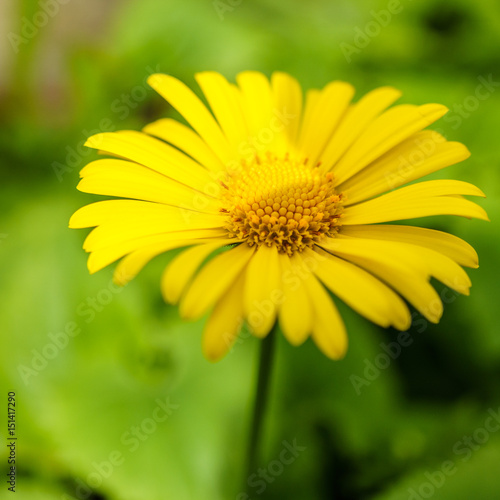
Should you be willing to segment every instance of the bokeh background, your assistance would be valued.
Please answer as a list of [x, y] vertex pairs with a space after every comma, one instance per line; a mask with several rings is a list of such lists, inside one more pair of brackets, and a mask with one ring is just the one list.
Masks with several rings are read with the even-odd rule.
[[[494, 419], [500, 420], [500, 334], [498, 326], [499, 173], [500, 59], [500, 5], [493, 0], [401, 1], [201, 0], [2, 0], [0, 4], [0, 309], [0, 383], [4, 398], [7, 391], [16, 391], [18, 422], [18, 500], [74, 499], [121, 500], [288, 498], [292, 499], [387, 500], [431, 498], [447, 500], [500, 499], [500, 435]], [[436, 126], [450, 139], [466, 143], [473, 157], [436, 175], [475, 183], [488, 194], [483, 202], [492, 223], [439, 216], [421, 221], [427, 226], [453, 232], [474, 245], [480, 256], [480, 268], [469, 272], [473, 282], [471, 297], [459, 297], [436, 283], [446, 300], [444, 317], [439, 325], [428, 324], [416, 315], [410, 342], [389, 360], [383, 346], [398, 339], [396, 331], [377, 328], [342, 306], [350, 334], [350, 350], [342, 362], [330, 362], [309, 342], [295, 349], [280, 338], [264, 444], [266, 478], [254, 479], [247, 496], [239, 493], [258, 343], [247, 337], [221, 362], [213, 366], [202, 358], [200, 340], [203, 322], [182, 323], [175, 309], [162, 303], [158, 281], [169, 254], [154, 260], [139, 277], [121, 291], [111, 285], [111, 268], [89, 276], [82, 244], [86, 232], [66, 229], [72, 211], [96, 198], [77, 192], [78, 171], [96, 154], [82, 147], [86, 137], [100, 130], [139, 129], [150, 121], [175, 113], [144, 82], [151, 72], [171, 73], [194, 87], [194, 72], [215, 69], [231, 79], [244, 69], [289, 71], [306, 87], [321, 87], [334, 78], [353, 82], [360, 95], [380, 85], [393, 85], [403, 91], [403, 103], [441, 102], [452, 109]], [[291, 464], [279, 465], [280, 452], [295, 441], [301, 450]], [[10, 494], [2, 480], [0, 498]], [[2, 455], [0, 467], [5, 478], [6, 460]], [[3, 439], [6, 416], [1, 417]]]

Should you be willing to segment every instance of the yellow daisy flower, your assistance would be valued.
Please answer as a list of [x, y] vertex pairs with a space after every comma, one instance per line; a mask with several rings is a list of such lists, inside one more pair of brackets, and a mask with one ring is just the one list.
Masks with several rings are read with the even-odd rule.
[[303, 103], [301, 87], [295, 79], [285, 73], [275, 72], [269, 81], [262, 73], [248, 71], [238, 74], [236, 86], [214, 71], [195, 75], [210, 109], [181, 81], [162, 73], [151, 76], [149, 82], [183, 117], [191, 127], [167, 117], [145, 127], [144, 132], [126, 131], [96, 134], [85, 143], [109, 157], [89, 163], [81, 172], [79, 191], [122, 198], [96, 202], [78, 210], [70, 219], [71, 228], [95, 227], [83, 245], [90, 254], [88, 265], [91, 274], [122, 258], [115, 272], [115, 281], [124, 285], [154, 257], [173, 248], [185, 248], [166, 268], [160, 285], [166, 301], [179, 304], [182, 317], [196, 319], [211, 311], [204, 330], [203, 349], [207, 359], [217, 360], [229, 350], [245, 320], [254, 335], [265, 338], [277, 320], [284, 335], [295, 346], [311, 336], [320, 349], [333, 360], [344, 356], [347, 346], [345, 327], [328, 290], [366, 318], [380, 326], [406, 330], [412, 318], [403, 297], [431, 322], [438, 322], [443, 310], [440, 298], [429, 282], [432, 276], [459, 293], [468, 294], [471, 281], [461, 266], [478, 267], [477, 253], [467, 242], [444, 232], [405, 225], [383, 224], [387, 222], [443, 214], [488, 220], [485, 210], [462, 196], [484, 196], [480, 189], [464, 181], [434, 180], [403, 186], [421, 177], [468, 158], [468, 148], [425, 128], [447, 113], [447, 108], [439, 104], [390, 106], [401, 96], [399, 90], [389, 87], [375, 89], [353, 104], [354, 87], [336, 80], [321, 90], [308, 90]]

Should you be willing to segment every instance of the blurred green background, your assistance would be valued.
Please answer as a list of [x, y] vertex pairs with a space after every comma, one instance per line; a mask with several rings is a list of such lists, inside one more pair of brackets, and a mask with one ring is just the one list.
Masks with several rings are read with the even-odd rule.
[[[16, 391], [18, 428], [18, 499], [152, 500], [282, 498], [311, 500], [500, 499], [500, 424], [500, 341], [498, 314], [499, 185], [498, 122], [500, 111], [500, 4], [492, 0], [419, 1], [235, 0], [136, 0], [2, 0], [0, 7], [0, 328], [0, 384], [3, 393]], [[487, 193], [484, 205], [492, 223], [437, 217], [419, 221], [430, 227], [451, 231], [476, 246], [481, 268], [469, 272], [473, 282], [471, 297], [457, 297], [436, 283], [446, 300], [444, 317], [439, 325], [429, 325], [416, 315], [409, 344], [390, 360], [383, 347], [397, 339], [397, 332], [378, 328], [342, 307], [350, 338], [350, 348], [344, 361], [329, 362], [310, 342], [296, 349], [280, 338], [264, 444], [266, 476], [251, 481], [247, 497], [239, 492], [258, 342], [247, 337], [221, 362], [213, 366], [202, 358], [200, 343], [203, 322], [181, 323], [175, 309], [162, 303], [158, 281], [169, 254], [154, 260], [138, 278], [120, 292], [111, 285], [111, 268], [89, 277], [82, 245], [86, 232], [66, 229], [71, 212], [96, 198], [77, 192], [78, 172], [96, 154], [81, 147], [86, 137], [99, 130], [140, 129], [148, 122], [174, 113], [144, 82], [151, 72], [171, 73], [194, 87], [194, 72], [215, 69], [231, 79], [244, 69], [289, 71], [308, 89], [338, 78], [354, 83], [359, 95], [380, 85], [391, 85], [403, 90], [402, 103], [439, 102], [452, 109], [436, 126], [451, 140], [465, 142], [473, 157], [438, 174], [475, 183]], [[290, 464], [280, 463], [280, 453], [295, 441], [301, 450]], [[484, 100], [474, 96], [482, 78], [492, 82]], [[0, 499], [9, 495], [2, 480]], [[5, 479], [6, 459], [2, 454], [1, 469]], [[3, 438], [6, 417], [0, 418]]]

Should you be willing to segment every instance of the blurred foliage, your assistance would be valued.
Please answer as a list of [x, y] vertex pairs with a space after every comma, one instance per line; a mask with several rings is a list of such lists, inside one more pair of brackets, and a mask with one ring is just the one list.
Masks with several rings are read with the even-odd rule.
[[[134, 500], [238, 498], [254, 371], [255, 339], [245, 339], [225, 360], [213, 366], [202, 358], [200, 346], [202, 323], [181, 323], [175, 309], [163, 304], [158, 287], [161, 270], [171, 256], [161, 256], [121, 292], [110, 286], [111, 270], [88, 276], [82, 244], [84, 233], [66, 229], [70, 214], [93, 198], [75, 191], [79, 170], [95, 155], [81, 147], [86, 137], [99, 129], [137, 129], [164, 115], [178, 116], [144, 83], [148, 73], [168, 72], [194, 86], [194, 72], [215, 69], [232, 79], [241, 69], [284, 70], [296, 76], [305, 88], [322, 86], [334, 78], [353, 82], [359, 95], [382, 84], [402, 89], [404, 103], [440, 102], [450, 107], [452, 117], [468, 96], [474, 95], [480, 77], [499, 79], [500, 5], [492, 0], [420, 1], [400, 0], [400, 11], [347, 62], [340, 44], [354, 44], [355, 36], [392, 2], [360, 0], [353, 2], [255, 0], [238, 2], [149, 0], [102, 2], [70, 1], [16, 53], [8, 47], [0, 97], [0, 276], [0, 322], [3, 348], [0, 355], [0, 386], [18, 394], [18, 499], [78, 498]], [[436, 175], [459, 178], [479, 185], [489, 196], [483, 203], [493, 223], [444, 218], [423, 220], [424, 225], [454, 232], [476, 246], [482, 268], [469, 272], [474, 284], [470, 297], [451, 297], [440, 325], [423, 325], [420, 318], [410, 330], [412, 344], [370, 381], [365, 371], [397, 336], [397, 332], [378, 329], [339, 304], [351, 335], [347, 359], [334, 363], [322, 356], [310, 341], [297, 350], [280, 338], [265, 444], [269, 464], [280, 456], [284, 440], [306, 448], [262, 489], [251, 489], [251, 498], [381, 500], [421, 498], [494, 500], [500, 498], [500, 433], [490, 433], [483, 444], [463, 445], [465, 436], [480, 436], [490, 411], [500, 411], [500, 337], [497, 324], [500, 175], [497, 139], [500, 93], [495, 89], [459, 122], [444, 118], [438, 125], [450, 139], [465, 142], [473, 157]], [[36, 1], [18, 0], [7, 33], [20, 33], [24, 18], [31, 19], [41, 7]], [[79, 332], [45, 364], [34, 358], [67, 329]], [[164, 404], [177, 405], [165, 421], [156, 422], [158, 399]], [[106, 472], [92, 492], [83, 487], [97, 467]], [[122, 458], [108, 475], [105, 463], [115, 452]], [[129, 439], [136, 426], [143, 429], [136, 448]], [[452, 460], [454, 474], [441, 476], [443, 463]], [[357, 394], [352, 376], [366, 379]]]

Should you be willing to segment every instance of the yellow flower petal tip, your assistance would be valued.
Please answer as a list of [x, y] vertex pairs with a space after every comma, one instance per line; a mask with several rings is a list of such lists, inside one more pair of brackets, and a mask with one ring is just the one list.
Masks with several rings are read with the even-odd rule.
[[147, 83], [154, 89], [156, 89], [158, 85], [172, 77], [168, 77], [170, 76], [165, 74], [159, 73], [154, 73], [156, 74], [151, 74], [147, 79]]
[[322, 350], [323, 354], [324, 354], [330, 359], [334, 361], [339, 361], [345, 358], [345, 357], [347, 353], [347, 348], [341, 351], [336, 350], [334, 351], [330, 351]]
[[433, 121], [437, 120], [449, 112], [449, 108], [445, 106], [440, 104], [433, 103], [431, 104], [427, 104], [419, 106], [418, 110], [421, 115], [426, 118], [432, 117]]
[[218, 349], [210, 347], [206, 347], [204, 346], [202, 350], [203, 351], [203, 355], [207, 361], [212, 362], [210, 363], [215, 363], [223, 359], [228, 353], [230, 349], [229, 347], [226, 349]]
[[298, 346], [311, 337], [321, 352], [331, 359], [342, 359], [347, 351], [347, 330], [329, 292], [375, 324], [405, 331], [411, 324], [410, 303], [427, 321], [438, 322], [443, 312], [442, 300], [430, 282], [431, 277], [467, 296], [471, 282], [461, 267], [478, 268], [478, 257], [473, 248], [460, 238], [444, 232], [391, 222], [438, 215], [448, 215], [489, 220], [484, 209], [466, 197], [485, 197], [483, 191], [466, 182], [448, 180], [414, 181], [469, 158], [469, 149], [427, 128], [449, 111], [443, 104], [393, 105], [402, 93], [391, 86], [377, 88], [354, 102], [354, 87], [348, 82], [335, 81], [304, 94], [297, 80], [284, 72], [274, 72], [270, 79], [258, 71], [245, 71], [236, 76], [236, 85], [212, 70], [194, 75], [208, 106], [180, 80], [166, 74], [152, 74], [147, 82], [180, 113], [188, 125], [164, 117], [144, 127], [142, 132], [129, 131], [95, 134], [84, 144], [108, 157], [89, 163], [81, 172], [78, 190], [111, 198], [80, 209], [69, 220], [69, 228], [94, 228], [83, 245], [89, 253], [88, 267], [91, 274], [120, 259], [113, 281], [124, 286], [154, 257], [170, 250], [181, 250], [166, 268], [160, 285], [165, 301], [178, 304], [182, 318], [195, 319], [208, 314], [202, 341], [204, 357], [215, 362], [231, 351], [242, 325], [246, 323], [255, 336], [264, 338], [277, 320], [288, 342]]
[[102, 143], [104, 138], [107, 135], [104, 133], [98, 133], [88, 138], [84, 144], [84, 146], [94, 149], [100, 149]]

